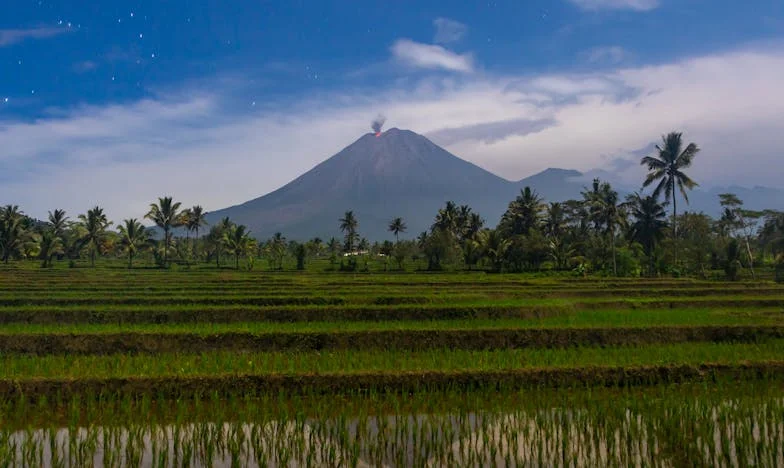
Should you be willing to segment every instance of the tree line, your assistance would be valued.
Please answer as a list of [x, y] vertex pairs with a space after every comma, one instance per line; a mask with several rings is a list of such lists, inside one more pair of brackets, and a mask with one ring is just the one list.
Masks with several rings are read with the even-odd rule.
[[695, 143], [684, 144], [681, 132], [664, 135], [653, 156], [645, 156], [639, 162], [649, 170], [642, 187], [652, 187], [650, 193], [633, 193], [622, 199], [610, 183], [595, 179], [581, 194], [579, 199], [548, 203], [527, 186], [508, 206], [497, 226], [491, 227], [470, 207], [449, 201], [436, 213], [432, 226], [412, 240], [399, 239], [408, 230], [404, 218], [391, 219], [387, 228], [394, 240], [372, 243], [360, 236], [360, 223], [354, 211], [347, 211], [338, 221], [343, 240], [314, 238], [306, 242], [288, 241], [280, 232], [263, 241], [254, 240], [247, 228], [226, 218], [208, 227], [203, 208], [197, 205], [187, 209], [170, 197], [160, 197], [143, 217], [159, 228], [160, 237], [136, 218], [124, 219], [115, 230], [101, 207], [97, 206], [71, 220], [63, 210], [50, 211], [47, 221], [31, 219], [12, 204], [0, 208], [0, 253], [3, 262], [37, 258], [43, 267], [50, 267], [56, 259], [74, 262], [85, 257], [93, 267], [98, 257], [123, 257], [130, 269], [142, 254], [164, 269], [174, 262], [187, 266], [203, 262], [253, 269], [256, 261], [264, 258], [272, 269], [282, 269], [288, 260], [301, 270], [314, 258], [329, 258], [330, 269], [369, 270], [369, 261], [382, 261], [385, 269], [404, 269], [408, 262], [429, 270], [459, 269], [513, 272], [550, 270], [571, 271], [577, 274], [599, 273], [615, 276], [687, 275], [708, 278], [712, 271], [721, 271], [730, 279], [737, 279], [744, 269], [753, 278], [761, 265], [773, 265], [780, 280], [784, 275], [784, 213], [772, 210], [757, 211], [745, 209], [741, 200], [731, 192], [719, 195], [723, 214], [716, 220], [703, 213], [678, 212], [678, 198], [688, 205], [688, 192], [698, 185], [687, 173], [700, 149]]

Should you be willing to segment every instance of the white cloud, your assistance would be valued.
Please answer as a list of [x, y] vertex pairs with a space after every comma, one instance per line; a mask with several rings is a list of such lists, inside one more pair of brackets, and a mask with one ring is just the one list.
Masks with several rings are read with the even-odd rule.
[[608, 46], [604, 47], [597, 47], [586, 51], [583, 55], [588, 62], [598, 64], [617, 64], [625, 60], [628, 56], [628, 52], [623, 47], [617, 46]]
[[70, 30], [65, 28], [43, 27], [36, 27], [38, 28], [22, 29], [0, 29], [0, 47], [10, 46], [28, 39], [43, 39], [53, 37], [67, 32]]
[[433, 41], [436, 43], [445, 44], [456, 42], [460, 40], [467, 32], [467, 26], [457, 21], [447, 18], [439, 17], [433, 21], [436, 30]]
[[625, 9], [637, 11], [647, 11], [655, 9], [659, 6], [659, 0], [568, 0], [582, 9], [587, 10], [617, 9], [615, 10]]
[[[216, 86], [200, 94], [186, 89], [174, 96], [147, 99], [130, 104], [64, 109], [35, 121], [0, 121], [0, 204], [15, 202], [31, 215], [43, 217], [49, 209], [64, 208], [74, 215], [97, 203], [105, 207], [111, 218], [141, 217], [156, 196], [172, 195], [186, 204], [199, 203], [212, 210], [249, 200], [279, 187], [368, 132], [370, 120], [381, 110], [389, 117], [387, 127], [409, 128], [423, 134], [452, 136], [446, 147], [455, 154], [514, 181], [551, 166], [585, 170], [611, 167], [611, 158], [643, 148], [675, 128], [702, 147], [691, 173], [704, 187], [721, 184], [781, 186], [781, 150], [784, 146], [784, 93], [779, 82], [784, 73], [784, 48], [762, 51], [737, 51], [653, 66], [620, 68], [592, 75], [493, 76], [474, 74], [459, 79], [432, 77], [369, 94], [359, 89], [307, 98], [276, 109], [240, 114], [224, 107], [232, 86]], [[638, 166], [632, 165], [629, 184], [639, 186]]]
[[474, 70], [473, 60], [470, 54], [461, 55], [450, 51], [439, 45], [422, 44], [408, 39], [400, 39], [395, 42], [391, 48], [391, 52], [395, 58], [408, 65], [419, 68], [430, 69], [440, 69], [465, 73], [470, 73]]

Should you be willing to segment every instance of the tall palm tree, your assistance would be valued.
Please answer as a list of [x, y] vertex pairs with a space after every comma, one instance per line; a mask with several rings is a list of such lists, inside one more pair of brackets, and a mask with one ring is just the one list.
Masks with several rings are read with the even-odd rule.
[[343, 217], [339, 221], [341, 230], [345, 236], [345, 250], [351, 253], [354, 249], [354, 245], [358, 238], [359, 237], [357, 232], [358, 226], [358, 221], [353, 211], [346, 211]]
[[597, 231], [601, 230], [606, 237], [611, 249], [613, 270], [613, 274], [617, 276], [616, 248], [615, 236], [618, 227], [623, 225], [626, 219], [623, 211], [623, 207], [618, 204], [618, 193], [606, 182], [601, 182], [596, 178], [593, 183], [592, 190], [588, 192], [583, 192], [588, 209]]
[[63, 238], [69, 219], [66, 214], [65, 210], [60, 209], [56, 209], [52, 212], [51, 210], [48, 214], [49, 222], [54, 233], [57, 237]]
[[244, 255], [249, 251], [251, 245], [256, 243], [252, 240], [245, 225], [233, 225], [223, 233], [223, 242], [227, 252], [235, 256], [235, 269], [239, 270], [239, 258]]
[[181, 203], [173, 201], [172, 197], [158, 197], [158, 203], [151, 203], [149, 212], [144, 217], [151, 220], [164, 231], [164, 251], [163, 266], [165, 269], [168, 265], [168, 250], [171, 240], [171, 229], [178, 227], [183, 225], [183, 220], [179, 210]]
[[608, 236], [612, 254], [613, 274], [617, 277], [616, 244], [616, 232], [619, 227], [625, 225], [626, 219], [623, 209], [619, 205], [619, 197], [617, 192], [611, 189], [610, 183], [605, 183], [602, 187], [601, 209], [603, 222], [605, 226], [605, 234]]
[[682, 170], [690, 167], [695, 156], [700, 150], [695, 143], [689, 143], [684, 150], [681, 132], [672, 132], [662, 137], [662, 144], [656, 146], [657, 155], [653, 156], [646, 156], [641, 159], [641, 165], [648, 167], [648, 174], [642, 186], [647, 187], [655, 181], [659, 181], [652, 194], [656, 198], [663, 194], [666, 202], [671, 201], [673, 206], [673, 239], [675, 240], [677, 233], [677, 213], [676, 186], [688, 204], [687, 188], [690, 190], [699, 185]]
[[120, 239], [119, 241], [122, 248], [128, 255], [128, 268], [131, 269], [133, 265], [133, 259], [137, 252], [147, 244], [150, 240], [150, 232], [136, 218], [123, 220], [124, 224], [119, 226]]
[[629, 208], [633, 223], [629, 227], [628, 235], [630, 239], [641, 244], [646, 255], [649, 259], [649, 274], [653, 274], [654, 270], [654, 252], [656, 245], [664, 236], [664, 231], [667, 227], [666, 214], [664, 206], [654, 196], [641, 196], [638, 192], [627, 196], [625, 205]]
[[404, 232], [407, 230], [407, 226], [401, 217], [396, 217], [389, 223], [388, 230], [394, 234], [396, 240], [396, 244], [399, 244], [399, 234]]
[[106, 238], [106, 230], [112, 223], [108, 218], [101, 207], [95, 206], [85, 214], [79, 215], [79, 219], [84, 229], [83, 241], [90, 251], [91, 266], [95, 267], [95, 259], [97, 254], [103, 246]]
[[199, 236], [199, 231], [201, 227], [207, 225], [206, 218], [206, 214], [200, 205], [196, 205], [191, 208], [183, 210], [182, 215], [183, 223], [186, 229], [186, 235], [188, 242], [188, 250], [187, 255], [189, 259], [194, 251], [194, 241], [190, 239], [190, 233], [193, 232], [196, 240]]

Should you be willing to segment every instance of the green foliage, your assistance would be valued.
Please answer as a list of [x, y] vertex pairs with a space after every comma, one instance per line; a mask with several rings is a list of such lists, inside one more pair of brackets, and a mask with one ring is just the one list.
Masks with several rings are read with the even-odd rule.
[[739, 242], [735, 239], [731, 239], [727, 246], [725, 264], [725, 271], [727, 279], [731, 281], [737, 281], [739, 278], [739, 273], [742, 267], [740, 260], [741, 255]]
[[0, 207], [0, 253], [3, 262], [7, 264], [11, 258], [20, 257], [24, 255], [24, 247], [29, 237], [25, 229], [24, 219], [24, 215], [16, 205], [8, 205], [4, 207]]
[[134, 218], [123, 220], [123, 225], [119, 226], [120, 240], [120, 245], [122, 249], [128, 256], [128, 269], [132, 268], [134, 256], [142, 249], [150, 246], [151, 234], [137, 219]]
[[305, 269], [305, 264], [308, 254], [308, 249], [306, 245], [301, 243], [297, 243], [294, 248], [294, 253], [296, 260], [296, 269], [301, 271]]
[[545, 207], [541, 198], [536, 191], [529, 187], [525, 187], [516, 198], [510, 203], [499, 224], [498, 229], [504, 237], [509, 239], [517, 235], [525, 235], [538, 226], [541, 220], [542, 212]]
[[239, 261], [241, 257], [255, 255], [256, 242], [248, 233], [246, 226], [242, 225], [231, 225], [228, 229], [223, 232], [223, 243], [225, 251], [235, 257], [235, 269], [239, 270]]
[[780, 283], [784, 283], [784, 253], [777, 255], [774, 265], [775, 271], [775, 280]]
[[423, 252], [428, 262], [427, 269], [431, 271], [439, 271], [444, 269], [446, 265], [453, 264], [460, 256], [460, 248], [454, 235], [450, 230], [446, 229], [436, 228], [433, 232], [426, 236], [423, 243]]
[[642, 245], [634, 243], [629, 247], [623, 247], [617, 250], [617, 271], [616, 276], [625, 277], [638, 277], [642, 274], [641, 260], [643, 260], [644, 255]]
[[64, 249], [62, 239], [58, 236], [53, 228], [47, 228], [39, 236], [39, 259], [42, 260], [42, 267], [44, 268], [51, 267], [53, 258], [64, 253]]

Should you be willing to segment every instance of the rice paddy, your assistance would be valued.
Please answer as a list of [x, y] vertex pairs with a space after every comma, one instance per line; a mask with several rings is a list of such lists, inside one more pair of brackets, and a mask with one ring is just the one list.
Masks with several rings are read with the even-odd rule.
[[726, 283], [681, 279], [615, 279], [475, 274], [358, 274], [241, 272], [197, 269], [191, 271], [125, 270], [112, 268], [35, 270], [11, 267], [0, 270], [0, 466], [543, 466], [684, 466], [782, 466], [784, 455], [784, 287], [768, 282]]

